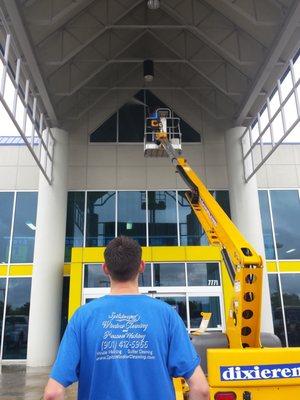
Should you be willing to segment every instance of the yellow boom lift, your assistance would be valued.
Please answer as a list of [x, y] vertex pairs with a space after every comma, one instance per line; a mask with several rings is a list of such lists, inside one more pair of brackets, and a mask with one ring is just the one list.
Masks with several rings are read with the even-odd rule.
[[[192, 169], [185, 158], [181, 156], [181, 135], [179, 118], [174, 118], [172, 111], [168, 109], [157, 109], [155, 113], [146, 119], [145, 126], [144, 152], [146, 157], [169, 157], [190, 190], [186, 192], [186, 198], [203, 228], [211, 245], [219, 247], [232, 284], [232, 290], [230, 307], [226, 324], [226, 335], [219, 333], [211, 333], [193, 337], [193, 342], [197, 350], [202, 356], [205, 371], [207, 361], [207, 370], [211, 399], [218, 400], [282, 400], [287, 397], [292, 400], [300, 399], [300, 348], [281, 348], [280, 342], [276, 335], [261, 333], [261, 322], [262, 287], [263, 275], [263, 259], [245, 239], [231, 220], [219, 205], [198, 176]], [[177, 383], [175, 384], [177, 399], [183, 398]]]

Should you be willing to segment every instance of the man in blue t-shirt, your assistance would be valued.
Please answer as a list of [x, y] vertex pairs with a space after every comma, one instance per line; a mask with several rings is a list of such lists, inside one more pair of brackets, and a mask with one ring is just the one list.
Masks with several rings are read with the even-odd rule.
[[141, 258], [141, 248], [137, 242], [127, 237], [122, 236], [111, 240], [104, 253], [105, 259], [103, 270], [109, 277], [111, 284], [111, 293], [79, 308], [70, 321], [63, 338], [45, 390], [44, 400], [60, 400], [64, 398], [65, 388], [78, 380], [78, 400], [175, 400], [175, 394], [172, 382], [172, 377], [185, 377], [190, 387], [189, 400], [209, 400], [208, 384], [199, 364], [200, 360], [191, 343], [182, 320], [172, 307], [161, 301], [138, 293], [138, 275], [144, 271], [144, 264]]

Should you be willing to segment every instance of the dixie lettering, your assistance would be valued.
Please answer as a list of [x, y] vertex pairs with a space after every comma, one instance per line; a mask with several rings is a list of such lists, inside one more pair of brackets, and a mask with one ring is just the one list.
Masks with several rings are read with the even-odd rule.
[[300, 363], [295, 363], [291, 364], [281, 364], [261, 365], [239, 366], [220, 366], [220, 373], [221, 381], [239, 381], [260, 380], [277, 379], [296, 378], [300, 378]]

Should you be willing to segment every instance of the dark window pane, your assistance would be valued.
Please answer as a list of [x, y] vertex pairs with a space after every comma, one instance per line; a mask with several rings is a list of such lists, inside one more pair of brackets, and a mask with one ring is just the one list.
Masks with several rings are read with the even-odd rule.
[[84, 287], [87, 288], [91, 288], [108, 287], [110, 286], [110, 282], [108, 276], [103, 272], [102, 265], [100, 264], [86, 264], [84, 267]]
[[230, 219], [231, 216], [230, 211], [229, 192], [226, 190], [217, 190], [215, 191], [210, 191], [210, 192], [214, 197], [218, 203], [226, 213]]
[[115, 237], [115, 200], [116, 196], [114, 191], [109, 192], [87, 192], [87, 216], [86, 239], [86, 246], [89, 247], [106, 246], [110, 240]]
[[281, 280], [283, 297], [284, 307], [288, 338], [289, 346], [300, 346], [300, 334], [299, 336], [300, 328], [300, 273], [291, 273], [287, 274], [281, 274]]
[[265, 190], [259, 190], [258, 195], [259, 193], [260, 212], [261, 214], [262, 224], [264, 243], [265, 251], [266, 255], [266, 259], [275, 259], [274, 240], [273, 242], [272, 228], [270, 212], [268, 198], [268, 192]]
[[4, 309], [4, 305], [6, 286], [6, 279], [4, 278], [0, 278], [0, 342], [1, 344], [2, 332], [3, 315]]
[[33, 258], [35, 234], [36, 217], [37, 199], [37, 192], [18, 192], [16, 200], [16, 206], [13, 235], [11, 263], [29, 263], [33, 262]]
[[202, 319], [201, 312], [211, 312], [212, 314], [208, 327], [209, 328], [221, 328], [221, 321], [220, 302], [219, 297], [198, 297], [189, 297], [190, 322], [191, 329], [195, 329], [199, 328]]
[[9, 280], [6, 313], [4, 337], [3, 355], [3, 359], [26, 359], [27, 351], [28, 325], [30, 302], [31, 278], [10, 278]]
[[71, 261], [71, 253], [72, 247], [83, 247], [84, 221], [84, 204], [85, 192], [68, 192], [67, 214], [66, 231], [65, 254], [65, 261]]
[[185, 196], [185, 191], [178, 191], [178, 204], [179, 220], [180, 242], [180, 246], [195, 245], [207, 245], [207, 238], [205, 233], [193, 210], [192, 209]]
[[201, 138], [200, 133], [199, 133], [193, 128], [183, 119], [180, 117], [175, 113], [174, 112], [174, 117], [179, 117], [180, 119], [180, 127], [182, 135], [182, 142], [201, 142]]
[[158, 296], [156, 298], [167, 303], [173, 307], [178, 313], [186, 326], [187, 328], [187, 315], [186, 302], [186, 298], [182, 296], [174, 297], [167, 297], [161, 296], [163, 297]]
[[142, 192], [128, 191], [124, 191], [118, 192], [118, 235], [123, 235], [131, 237], [138, 241], [142, 246], [146, 246], [146, 210], [144, 206], [145, 204], [146, 193], [141, 191]]
[[186, 286], [185, 271], [185, 267], [184, 263], [154, 263], [154, 286]]
[[148, 193], [149, 237], [149, 245], [151, 246], [178, 245], [177, 230], [176, 203], [176, 198], [175, 191], [149, 191]]
[[299, 229], [300, 223], [300, 207], [299, 192], [296, 190], [271, 190], [270, 192], [273, 215], [276, 244], [279, 259], [300, 259], [300, 233]]
[[[174, 112], [173, 114], [175, 118], [180, 118], [180, 126], [182, 134], [182, 142], [199, 142], [201, 141], [201, 137], [199, 133], [194, 129], [183, 119]], [[169, 108], [168, 106], [157, 97], [150, 91], [149, 90], [145, 90], [145, 97], [146, 103], [148, 107], [148, 113], [150, 113], [154, 111], [158, 108]]]
[[148, 109], [150, 113], [154, 111], [158, 108], [167, 108], [168, 106], [163, 102], [149, 90], [145, 90], [145, 101], [148, 107]]
[[86, 298], [85, 300], [85, 304], [87, 304], [93, 301], [94, 300], [96, 299], [94, 298]]
[[271, 300], [272, 312], [274, 328], [274, 332], [280, 339], [283, 346], [287, 345], [286, 344], [284, 329], [283, 319], [282, 306], [280, 296], [279, 286], [278, 279], [278, 274], [268, 274]]
[[142, 142], [144, 137], [144, 122], [145, 116], [144, 111], [144, 107], [143, 103], [139, 104], [132, 103], [128, 103], [123, 106], [119, 111], [119, 142]]
[[[118, 142], [143, 142], [144, 134], [144, 130], [145, 116], [156, 110], [158, 108], [170, 108], [157, 97], [150, 90], [141, 90], [133, 96], [132, 100], [124, 105], [114, 114], [109, 118], [98, 128], [90, 135], [90, 142], [117, 142], [117, 130], [119, 135]], [[180, 118], [181, 122], [182, 140], [184, 142], [200, 142], [201, 138], [199, 132], [192, 128], [187, 122]], [[174, 112], [174, 117], [179, 117]]]
[[63, 284], [62, 303], [61, 322], [61, 339], [63, 335], [65, 330], [68, 323], [68, 313], [69, 297], [69, 293], [70, 277], [64, 277], [63, 280]]
[[187, 267], [188, 285], [191, 286], [219, 286], [220, 284], [219, 266], [218, 263], [187, 263]]
[[116, 142], [117, 138], [117, 113], [115, 113], [90, 135], [90, 141], [91, 143], [96, 142]]
[[2, 192], [4, 193], [0, 193], [0, 263], [2, 262], [7, 263], [8, 261], [9, 246], [10, 240], [11, 225], [12, 221], [13, 205], [13, 201], [14, 193], [8, 193]]
[[143, 89], [141, 90], [134, 95], [134, 99], [135, 99], [144, 103], [144, 93], [147, 91]]
[[151, 264], [147, 264], [149, 263], [145, 264], [145, 268], [144, 273], [139, 274], [139, 282], [138, 280], [139, 287], [147, 287], [151, 286]]

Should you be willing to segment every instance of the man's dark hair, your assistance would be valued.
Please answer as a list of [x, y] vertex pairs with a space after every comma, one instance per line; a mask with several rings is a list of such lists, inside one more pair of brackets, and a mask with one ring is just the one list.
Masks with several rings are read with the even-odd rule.
[[105, 250], [104, 253], [105, 262], [106, 264], [112, 279], [116, 281], [123, 282], [129, 281], [134, 279], [138, 273], [141, 262], [141, 255], [142, 251], [139, 243], [131, 238], [124, 236], [120, 236], [110, 241]]

